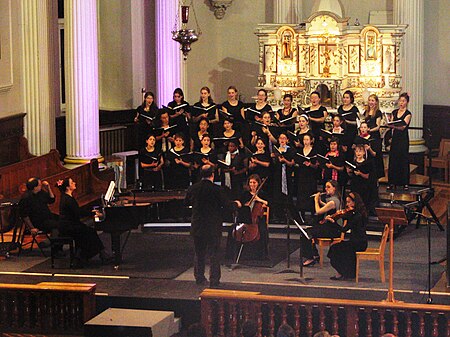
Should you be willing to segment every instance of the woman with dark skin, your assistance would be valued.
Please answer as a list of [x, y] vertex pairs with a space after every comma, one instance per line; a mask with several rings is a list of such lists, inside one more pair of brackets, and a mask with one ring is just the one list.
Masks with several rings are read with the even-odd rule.
[[102, 263], [107, 263], [113, 260], [111, 258], [106, 252], [103, 244], [94, 228], [88, 226], [81, 221], [82, 211], [72, 193], [76, 190], [76, 182], [69, 178], [57, 181], [57, 186], [61, 193], [61, 199], [59, 207], [60, 219], [60, 225], [59, 229], [61, 237], [62, 236], [66, 235], [74, 238], [76, 247], [76, 259], [75, 263], [77, 267], [82, 267], [91, 258], [98, 254], [99, 254]]
[[[329, 279], [335, 280], [354, 279], [356, 271], [356, 252], [366, 250], [368, 245], [366, 232], [367, 214], [364, 204], [360, 196], [356, 192], [351, 192], [346, 198], [346, 209], [347, 211], [343, 218], [344, 220], [344, 224], [340, 231], [345, 232], [352, 230], [349, 239], [338, 243], [332, 244], [327, 255], [330, 259], [330, 263], [336, 271], [336, 275]], [[330, 217], [326, 217], [327, 221], [334, 222], [334, 220]]]

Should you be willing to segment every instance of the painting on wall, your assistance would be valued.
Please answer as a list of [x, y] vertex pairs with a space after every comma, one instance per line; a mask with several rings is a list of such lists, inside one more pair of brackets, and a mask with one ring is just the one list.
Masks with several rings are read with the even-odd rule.
[[293, 46], [294, 38], [293, 33], [289, 30], [287, 30], [282, 33], [281, 41], [282, 39], [281, 48], [281, 58], [284, 60], [292, 60], [293, 58]]
[[276, 45], [264, 45], [264, 72], [269, 73], [276, 73], [277, 71], [277, 49]]
[[383, 73], [396, 73], [396, 60], [395, 49], [395, 45], [383, 45], [382, 56], [382, 65]]
[[308, 45], [303, 44], [298, 46], [298, 68], [299, 72], [306, 72], [306, 66], [308, 62], [308, 55], [309, 57], [308, 49]]
[[377, 58], [377, 33], [374, 31], [370, 30], [366, 33], [365, 40], [365, 59], [368, 60], [376, 60]]
[[360, 61], [361, 57], [360, 52], [360, 45], [349, 45], [348, 48], [348, 73], [351, 74], [359, 74], [360, 72]]
[[336, 63], [337, 63], [335, 57], [338, 50], [336, 44], [319, 44], [319, 64], [318, 62], [319, 69], [319, 73], [326, 77], [330, 74], [337, 74]]

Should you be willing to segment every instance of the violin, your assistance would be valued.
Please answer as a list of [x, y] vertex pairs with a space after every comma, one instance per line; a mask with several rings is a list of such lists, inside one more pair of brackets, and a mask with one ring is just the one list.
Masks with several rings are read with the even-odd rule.
[[[354, 211], [353, 209], [342, 209], [344, 210], [339, 210], [337, 211], [333, 214], [329, 216], [332, 219], [336, 221], [336, 220], [340, 219], [346, 215], [347, 214]], [[323, 224], [328, 221], [327, 216], [319, 222], [319, 224]]]
[[[232, 234], [236, 241], [243, 243], [246, 243], [258, 241], [260, 237], [258, 226], [259, 220], [264, 214], [264, 205], [260, 202], [255, 200], [259, 192], [263, 186], [267, 179], [267, 176], [258, 187], [254, 194], [247, 204], [247, 205], [253, 205], [251, 212], [251, 224], [244, 224], [241, 226], [236, 227]], [[247, 206], [245, 207], [251, 207]]]

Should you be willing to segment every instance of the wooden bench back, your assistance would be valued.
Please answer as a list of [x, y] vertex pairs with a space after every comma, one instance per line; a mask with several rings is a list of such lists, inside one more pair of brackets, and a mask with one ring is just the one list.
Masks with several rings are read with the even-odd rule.
[[0, 195], [3, 195], [0, 199], [12, 199], [19, 198], [24, 191], [22, 190], [27, 180], [31, 177], [38, 177], [42, 179], [63, 172], [70, 171], [61, 164], [59, 152], [56, 150], [51, 150], [49, 153], [9, 165], [0, 167]]

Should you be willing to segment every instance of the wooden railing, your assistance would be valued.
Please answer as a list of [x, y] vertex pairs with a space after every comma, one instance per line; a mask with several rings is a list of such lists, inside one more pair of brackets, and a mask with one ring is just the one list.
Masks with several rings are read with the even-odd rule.
[[55, 334], [61, 335], [70, 334], [80, 334], [83, 330], [84, 323], [95, 315], [95, 284], [71, 283], [44, 282], [37, 284], [0, 284], [0, 331], [19, 333], [21, 332]]
[[350, 337], [363, 336], [370, 337], [381, 336], [385, 333], [390, 332], [397, 336], [407, 336], [434, 337], [449, 336], [450, 331], [449, 320], [450, 306], [436, 305], [425, 305], [405, 303], [397, 303], [318, 298], [311, 298], [272, 296], [262, 295], [256, 292], [247, 292], [206, 289], [201, 295], [201, 301], [202, 323], [207, 331], [207, 336], [239, 337], [243, 321], [250, 319], [254, 320], [258, 326], [258, 337], [266, 336], [271, 337], [276, 336], [277, 328], [285, 322], [293, 327], [297, 336], [311, 336], [316, 332], [326, 330], [333, 334]]

